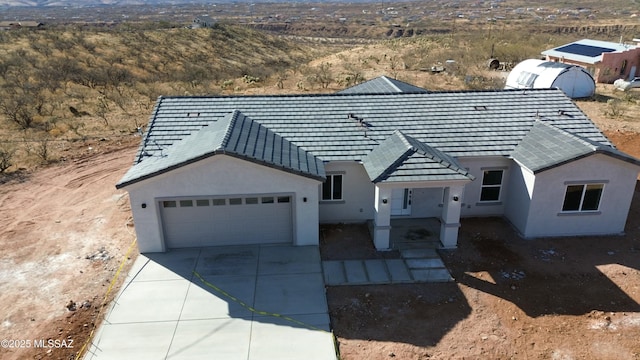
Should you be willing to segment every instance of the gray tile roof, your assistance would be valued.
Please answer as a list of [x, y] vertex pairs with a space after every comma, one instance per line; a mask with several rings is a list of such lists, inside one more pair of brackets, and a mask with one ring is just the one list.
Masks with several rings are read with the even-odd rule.
[[599, 153], [614, 157], [640, 166], [640, 161], [629, 156], [609, 146], [575, 135], [544, 122], [537, 121], [530, 131], [513, 151], [512, 156], [515, 160], [530, 170], [535, 174], [596, 153]]
[[371, 80], [361, 83], [337, 92], [340, 94], [380, 94], [403, 93], [429, 93], [426, 89], [421, 88], [401, 81], [384, 76], [380, 76]]
[[455, 159], [399, 131], [396, 131], [386, 139], [365, 157], [362, 162], [370, 178], [374, 183], [383, 182], [428, 181], [463, 180], [473, 180], [473, 176], [469, 174], [467, 170], [460, 166]]
[[[543, 122], [572, 135], [612, 151], [612, 145], [594, 124], [560, 89], [529, 89], [522, 90], [467, 91], [449, 92], [376, 94], [334, 94], [261, 96], [159, 97], [150, 120], [132, 171], [144, 163], [164, 161], [163, 166], [174, 166], [173, 162], [159, 159], [173, 152], [172, 148], [180, 143], [185, 148], [201, 141], [209, 141], [207, 134], [196, 136], [203, 129], [212, 129], [236, 110], [278, 135], [280, 140], [307, 152], [298, 158], [314, 157], [315, 162], [308, 159], [308, 169], [291, 165], [292, 171], [307, 171], [306, 175], [323, 176], [320, 161], [361, 161], [397, 130], [436, 151], [451, 164], [454, 158], [488, 156], [511, 157], [517, 147], [537, 122]], [[412, 166], [409, 162], [395, 170], [398, 174]], [[421, 156], [417, 151], [411, 159]], [[416, 161], [426, 162], [424, 157]], [[158, 163], [156, 171], [162, 167]]]
[[[321, 160], [253, 120], [238, 111], [234, 111], [227, 114], [220, 119], [190, 133], [166, 148], [158, 144], [151, 153], [143, 149], [140, 154], [143, 160], [133, 166], [125, 175], [116, 186], [120, 188], [217, 154], [224, 154], [296, 174], [321, 180], [325, 178], [324, 164]], [[155, 143], [155, 139], [147, 137], [147, 142]]]
[[136, 162], [143, 160], [143, 152], [152, 155], [159, 154], [161, 148], [167, 148], [180, 139], [203, 126], [220, 120], [236, 109], [278, 134], [325, 161], [345, 160], [360, 161], [396, 129], [453, 157], [488, 156], [509, 156], [516, 146], [529, 131], [538, 118], [569, 132], [606, 145], [611, 145], [600, 131], [562, 91], [555, 89], [529, 89], [412, 94], [358, 95], [335, 94], [319, 95], [248, 96], [174, 97], [160, 97], [151, 118]]

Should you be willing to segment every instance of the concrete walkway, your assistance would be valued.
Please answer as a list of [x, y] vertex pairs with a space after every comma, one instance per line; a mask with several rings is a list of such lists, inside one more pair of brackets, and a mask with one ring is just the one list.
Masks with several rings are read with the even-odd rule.
[[166, 253], [139, 256], [92, 342], [85, 359], [155, 359], [213, 359], [238, 360], [299, 359], [336, 360], [333, 336], [330, 329], [328, 312], [318, 247], [296, 247], [284, 245], [260, 246], [256, 245], [174, 250]]
[[435, 249], [428, 247], [424, 248], [413, 248], [399, 249], [402, 259], [379, 259], [322, 261], [325, 285], [360, 285], [393, 284], [425, 282], [447, 282], [453, 280], [450, 274]]

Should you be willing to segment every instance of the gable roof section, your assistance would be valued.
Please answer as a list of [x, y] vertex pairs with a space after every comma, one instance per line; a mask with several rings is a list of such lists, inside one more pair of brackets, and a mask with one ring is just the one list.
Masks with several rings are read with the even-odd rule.
[[640, 161], [617, 150], [611, 146], [605, 145], [573, 134], [541, 121], [537, 121], [534, 125], [531, 130], [514, 150], [512, 154], [512, 158], [535, 174], [557, 167], [562, 165], [597, 153], [609, 156], [640, 166]]
[[362, 162], [371, 180], [375, 183], [384, 182], [429, 181], [473, 180], [473, 176], [460, 166], [455, 159], [397, 130], [364, 158]]
[[398, 80], [389, 78], [385, 76], [381, 76], [339, 91], [338, 94], [380, 94], [403, 93], [429, 93], [427, 90]]
[[595, 64], [602, 61], [602, 53], [621, 52], [634, 48], [634, 46], [627, 45], [619, 43], [587, 39], [583, 39], [572, 43], [567, 44], [548, 50], [542, 52], [542, 55], [559, 58], [563, 58], [590, 64]]
[[416, 94], [335, 94], [313, 95], [177, 97], [160, 97], [143, 139], [136, 162], [146, 161], [147, 155], [156, 156], [173, 144], [205, 125], [211, 126], [236, 109], [274, 132], [324, 161], [361, 161], [380, 143], [397, 130], [455, 158], [481, 156], [509, 156], [539, 118], [563, 130], [605, 145], [611, 145], [604, 135], [560, 89], [533, 89], [529, 90], [510, 90], [443, 92]]
[[133, 166], [125, 175], [115, 187], [121, 188], [152, 177], [218, 154], [223, 154], [295, 174], [321, 180], [325, 178], [324, 164], [321, 160], [253, 120], [238, 111], [232, 111], [218, 121], [212, 123], [184, 137], [165, 150], [148, 154], [143, 149], [142, 154], [143, 160]]

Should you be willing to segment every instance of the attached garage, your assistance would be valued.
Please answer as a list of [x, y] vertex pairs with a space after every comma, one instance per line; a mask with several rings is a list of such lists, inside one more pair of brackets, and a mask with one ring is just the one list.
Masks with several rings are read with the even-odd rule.
[[206, 197], [192, 197], [161, 200], [158, 205], [161, 210], [165, 247], [172, 248], [239, 244], [292, 243], [292, 199], [291, 195], [270, 194], [258, 196]]
[[138, 161], [116, 186], [126, 188], [129, 194], [140, 252], [161, 252], [173, 248], [225, 245], [288, 243], [295, 245], [319, 245], [319, 220], [318, 203], [320, 186], [325, 178], [324, 163], [318, 158], [238, 112], [233, 112], [174, 143], [167, 150], [154, 154], [144, 150], [140, 152]]

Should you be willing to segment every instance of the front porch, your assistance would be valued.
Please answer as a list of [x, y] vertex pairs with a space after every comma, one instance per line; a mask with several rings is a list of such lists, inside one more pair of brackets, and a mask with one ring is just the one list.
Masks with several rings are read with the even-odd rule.
[[[449, 272], [437, 251], [441, 247], [438, 235], [440, 223], [437, 218], [403, 218], [392, 220], [391, 239], [395, 247], [389, 251], [376, 251], [372, 244], [373, 222], [365, 224], [345, 224], [325, 225], [322, 231], [321, 251], [325, 285], [372, 285], [429, 282], [445, 282], [453, 280]], [[332, 245], [342, 245], [337, 247]]]
[[426, 249], [439, 249], [443, 247], [440, 240], [440, 233], [441, 223], [437, 218], [432, 217], [428, 218], [391, 218], [390, 243], [391, 249], [402, 251]]

